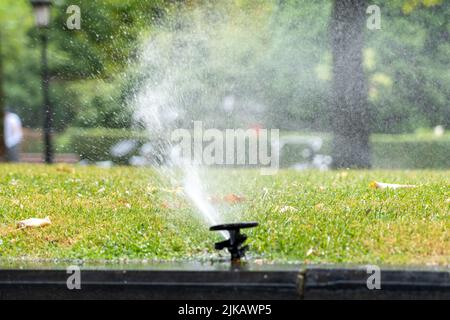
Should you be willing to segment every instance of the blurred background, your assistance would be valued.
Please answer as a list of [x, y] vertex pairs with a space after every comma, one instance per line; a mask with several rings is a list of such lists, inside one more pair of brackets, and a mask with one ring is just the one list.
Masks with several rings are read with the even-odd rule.
[[[305, 151], [303, 140], [288, 137], [321, 138], [320, 151], [312, 147], [311, 152], [332, 155], [337, 167], [414, 168], [450, 168], [450, 106], [450, 2], [446, 0], [402, 0], [362, 2], [364, 7], [347, 0], [341, 7], [331, 0], [304, 1], [296, 0], [171, 1], [167, 0], [54, 0], [51, 9], [50, 26], [44, 31], [49, 39], [47, 49], [49, 98], [52, 109], [52, 135], [55, 160], [65, 162], [111, 162], [130, 165], [130, 159], [140, 151], [132, 146], [125, 152], [111, 152], [120, 141], [143, 141], [148, 139], [133, 116], [136, 96], [146, 85], [149, 90], [170, 79], [172, 93], [184, 112], [177, 125], [189, 128], [191, 119], [202, 120], [216, 128], [279, 128], [286, 140], [280, 163], [287, 168], [305, 160], [314, 161], [314, 156]], [[24, 137], [20, 148], [21, 162], [42, 162], [44, 118], [41, 51], [43, 31], [35, 26], [32, 6], [28, 0], [1, 0], [0, 6], [0, 108], [7, 108], [19, 116], [24, 128]], [[369, 159], [347, 159], [338, 152], [340, 146], [357, 145], [358, 154], [364, 153], [366, 136]], [[67, 9], [71, 4], [80, 7], [81, 28], [72, 30], [67, 27]], [[368, 29], [366, 22], [371, 15], [365, 12], [368, 4], [380, 7], [381, 29]], [[342, 33], [361, 36], [347, 38]]]

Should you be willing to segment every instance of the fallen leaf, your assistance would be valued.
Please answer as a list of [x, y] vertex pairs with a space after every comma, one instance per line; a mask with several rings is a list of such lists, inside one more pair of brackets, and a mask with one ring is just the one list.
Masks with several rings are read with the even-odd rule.
[[146, 188], [146, 191], [148, 194], [152, 194], [160, 192], [168, 193], [173, 194], [180, 194], [183, 192], [183, 188], [180, 186], [176, 187], [172, 189], [161, 187], [157, 187], [148, 185]]
[[161, 206], [166, 209], [170, 209], [170, 207], [168, 203], [167, 202], [163, 202]]
[[298, 210], [294, 207], [290, 206], [284, 206], [279, 210], [281, 214], [282, 213], [289, 212], [294, 212]]
[[219, 204], [217, 203], [222, 203], [224, 202], [230, 204], [236, 204], [245, 201], [245, 198], [236, 194], [231, 193], [231, 194], [226, 195], [223, 197], [215, 196], [211, 196], [208, 198], [209, 202]]
[[97, 189], [97, 193], [101, 193], [105, 192], [106, 189], [103, 187], [101, 188], [98, 190]]
[[151, 186], [150, 185], [146, 187], [147, 194], [148, 193], [155, 193], [159, 191], [159, 189], [157, 187]]
[[233, 204], [235, 204], [244, 201], [245, 199], [244, 197], [234, 194], [229, 194], [225, 196], [224, 196], [223, 200], [228, 203]]
[[391, 189], [408, 188], [412, 188], [416, 187], [416, 185], [412, 185], [396, 184], [385, 183], [381, 182], [374, 181], [369, 184], [369, 187], [376, 189]]
[[183, 208], [182, 204], [179, 202], [169, 202], [165, 201], [160, 205], [165, 209], [178, 209]]
[[445, 203], [450, 204], [450, 198], [449, 198], [447, 199], [446, 199]]
[[269, 192], [270, 191], [266, 188], [263, 188], [263, 192], [262, 199], [263, 201], [267, 196]]
[[173, 189], [161, 188], [160, 191], [168, 193], [175, 194], [181, 193], [183, 192], [183, 188], [179, 186]]
[[58, 166], [56, 169], [56, 171], [61, 172], [67, 173], [71, 173], [71, 174], [75, 173], [75, 169], [71, 167], [63, 166]]
[[337, 175], [338, 178], [346, 178], [348, 176], [348, 172], [346, 171], [341, 171], [343, 172], [339, 172]]
[[326, 206], [322, 203], [319, 203], [314, 206], [314, 207], [316, 210], [320, 210], [324, 208]]
[[311, 248], [307, 251], [306, 256], [310, 256], [314, 251], [314, 250], [315, 249]]
[[242, 201], [242, 198], [239, 196], [235, 194], [229, 194], [225, 196], [224, 196], [223, 200], [226, 202], [230, 203], [234, 203]]
[[258, 265], [263, 265], [264, 261], [261, 259], [256, 259], [255, 258], [254, 263]]
[[26, 228], [28, 228], [43, 227], [51, 224], [50, 218], [48, 217], [43, 218], [45, 219], [36, 218], [32, 218], [24, 220], [18, 221], [17, 224], [17, 228], [21, 229]]

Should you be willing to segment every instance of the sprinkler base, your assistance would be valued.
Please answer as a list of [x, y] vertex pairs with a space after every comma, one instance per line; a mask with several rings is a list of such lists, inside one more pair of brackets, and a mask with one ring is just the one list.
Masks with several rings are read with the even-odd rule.
[[228, 231], [230, 238], [226, 240], [219, 242], [215, 243], [215, 250], [222, 250], [225, 248], [227, 248], [231, 255], [231, 262], [239, 262], [241, 258], [245, 256], [245, 252], [248, 250], [248, 246], [243, 246], [243, 243], [246, 241], [247, 237], [245, 234], [240, 234], [240, 229], [256, 227], [259, 224], [256, 222], [248, 222], [244, 223], [239, 223], [223, 224], [210, 227], [210, 231]]

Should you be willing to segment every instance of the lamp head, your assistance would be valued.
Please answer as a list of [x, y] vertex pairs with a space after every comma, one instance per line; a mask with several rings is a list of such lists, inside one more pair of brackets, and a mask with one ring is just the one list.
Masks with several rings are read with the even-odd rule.
[[35, 17], [35, 23], [36, 27], [41, 28], [45, 28], [49, 26], [50, 22], [50, 8], [52, 4], [52, 0], [30, 0], [30, 2], [33, 8], [33, 12]]

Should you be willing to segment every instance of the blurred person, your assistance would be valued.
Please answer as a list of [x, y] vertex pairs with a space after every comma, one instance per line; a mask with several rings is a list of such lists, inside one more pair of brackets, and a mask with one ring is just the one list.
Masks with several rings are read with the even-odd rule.
[[4, 112], [4, 140], [6, 148], [6, 156], [5, 158], [7, 162], [19, 162], [20, 160], [19, 154], [20, 150], [20, 144], [23, 138], [22, 124], [20, 119], [18, 115], [12, 112], [10, 109], [6, 108]]

